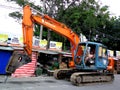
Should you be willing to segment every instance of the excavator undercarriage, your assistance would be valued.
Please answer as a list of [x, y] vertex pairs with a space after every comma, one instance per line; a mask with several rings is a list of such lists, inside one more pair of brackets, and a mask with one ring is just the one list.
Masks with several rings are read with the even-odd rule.
[[73, 85], [77, 85], [78, 86], [82, 84], [94, 83], [99, 82], [110, 82], [114, 80], [114, 74], [112, 73], [103, 72], [91, 71], [84, 71], [86, 70], [82, 71], [84, 70], [72, 69], [63, 69], [61, 70], [60, 68], [59, 70], [55, 70], [54, 75], [55, 78], [58, 79], [65, 79], [70, 80]]
[[72, 84], [76, 85], [80, 85], [81, 83], [85, 83], [83, 84], [88, 83], [101, 82], [108, 82], [113, 81], [114, 77], [113, 74], [107, 73], [103, 74], [105, 73], [98, 73], [94, 72], [96, 73], [92, 72], [91, 73], [89, 72], [80, 72], [76, 73], [72, 74], [72, 75], [70, 79], [70, 80], [72, 83]]

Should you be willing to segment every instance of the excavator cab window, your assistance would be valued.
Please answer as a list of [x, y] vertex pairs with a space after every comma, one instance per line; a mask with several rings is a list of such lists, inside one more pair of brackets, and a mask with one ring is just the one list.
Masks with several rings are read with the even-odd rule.
[[77, 48], [76, 51], [74, 61], [75, 59], [75, 64], [79, 65], [79, 63], [80, 65], [83, 57], [83, 56], [86, 44], [82, 44], [80, 43]]
[[95, 55], [96, 47], [96, 45], [92, 44], [88, 44], [86, 47], [85, 55], [84, 60], [85, 65], [91, 67], [89, 66], [94, 66], [95, 64], [96, 53]]
[[103, 47], [99, 47], [99, 57], [102, 57], [107, 58], [107, 49]]
[[99, 48], [98, 57], [99, 61], [98, 59], [99, 65], [104, 66], [102, 65], [107, 66], [108, 62], [108, 60], [107, 49], [104, 47], [100, 46]]
[[76, 51], [74, 61], [75, 59], [75, 64], [80, 66], [84, 66], [83, 65], [88, 67], [93, 66], [95, 65], [96, 51], [96, 45], [91, 43], [80, 43], [80, 45], [79, 43]]

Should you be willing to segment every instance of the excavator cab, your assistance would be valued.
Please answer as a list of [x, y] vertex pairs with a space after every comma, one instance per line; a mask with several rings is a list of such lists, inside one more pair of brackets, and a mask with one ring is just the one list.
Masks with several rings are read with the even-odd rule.
[[[76, 51], [74, 60], [76, 65], [77, 70], [78, 69], [89, 70], [106, 70], [106, 69], [108, 65], [108, 61], [109, 63], [107, 53], [107, 49], [103, 44], [92, 42], [82, 42], [80, 43], [79, 43], [77, 48]], [[79, 53], [79, 48], [81, 48], [82, 47], [83, 52], [80, 56]]]
[[[107, 51], [108, 51], [106, 46], [102, 45], [104, 44], [93, 42], [89, 42], [90, 41], [86, 42], [80, 42], [77, 47], [74, 54], [74, 58], [75, 68], [65, 69], [60, 70], [62, 69], [57, 70], [54, 72], [54, 76], [56, 79], [60, 79], [69, 78], [72, 83], [72, 84], [76, 85], [80, 85], [82, 82], [82, 84], [96, 82], [109, 82], [114, 80], [114, 74], [112, 72], [108, 71], [108, 66], [112, 64], [109, 60]], [[109, 68], [110, 70], [110, 67]]]

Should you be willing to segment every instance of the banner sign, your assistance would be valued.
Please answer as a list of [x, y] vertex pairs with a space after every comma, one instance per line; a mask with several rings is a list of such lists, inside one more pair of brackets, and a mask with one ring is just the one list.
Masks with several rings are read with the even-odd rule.
[[50, 41], [50, 44], [49, 49], [56, 50], [62, 50], [62, 42], [60, 42]]
[[13, 45], [17, 44], [18, 46], [18, 44], [22, 46], [23, 44], [23, 37], [21, 36], [11, 35], [8, 39], [8, 44], [15, 44]]
[[[8, 44], [12, 46], [23, 46], [23, 36], [22, 35], [18, 35], [10, 34], [11, 33], [8, 34], [0, 33], [0, 42], [2, 46], [3, 43]], [[46, 49], [47, 47], [48, 41], [46, 40], [40, 40], [34, 37], [33, 38], [33, 46], [43, 49]], [[49, 49], [53, 50], [57, 50], [61, 51], [62, 49], [62, 42], [50, 41]]]
[[7, 43], [8, 37], [8, 35], [6, 34], [1, 34], [0, 32], [0, 43]]
[[40, 40], [39, 44], [40, 48], [46, 49], [47, 47], [47, 40]]
[[33, 46], [39, 46], [39, 44], [40, 40], [34, 37], [33, 38]]

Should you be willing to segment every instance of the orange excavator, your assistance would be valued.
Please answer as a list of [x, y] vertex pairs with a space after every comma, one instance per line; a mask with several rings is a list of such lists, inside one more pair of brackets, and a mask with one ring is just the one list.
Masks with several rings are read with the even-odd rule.
[[[31, 55], [32, 45], [33, 29], [33, 24], [36, 23], [37, 23], [46, 27], [63, 36], [67, 38], [71, 43], [72, 44], [71, 51], [74, 52], [75, 48], [76, 50], [77, 45], [80, 41], [78, 40], [80, 40], [77, 34], [76, 34], [69, 28], [64, 25], [65, 24], [60, 23], [57, 21], [53, 19], [47, 15], [42, 15], [44, 16], [40, 15], [33, 15], [31, 11], [29, 6], [25, 6], [23, 12], [24, 10], [23, 14], [24, 12], [23, 17], [23, 24], [22, 22], [23, 28], [22, 26], [23, 30], [24, 40], [25, 49], [24, 47], [25, 51], [27, 51], [28, 54]], [[72, 53], [72, 56], [74, 56], [74, 53]]]
[[[34, 23], [37, 23], [44, 26], [61, 35], [65, 37], [70, 41], [71, 45], [72, 61], [72, 65], [70, 62], [70, 66], [73, 68], [63, 69], [59, 69], [54, 71], [54, 77], [58, 79], [69, 78], [70, 78], [70, 80], [73, 84], [78, 85], [82, 83], [91, 82], [95, 82], [112, 81], [114, 76], [114, 74], [110, 72], [113, 67], [109, 68], [109, 71], [107, 68], [111, 65], [108, 59], [107, 50], [106, 46], [100, 43], [90, 42], [80, 42], [80, 39], [77, 34], [76, 34], [69, 28], [65, 25], [48, 16], [49, 15], [44, 15], [40, 13], [36, 15], [34, 14], [32, 14], [32, 10], [29, 5], [26, 5], [23, 9], [23, 18], [22, 25], [23, 33], [24, 49], [24, 53], [22, 54], [15, 54], [13, 58], [9, 61], [13, 61], [8, 65], [7, 70], [8, 72], [13, 73], [16, 69], [17, 68], [31, 61], [32, 50], [33, 28]], [[94, 51], [94, 58], [93, 58], [86, 60], [87, 55], [88, 55], [93, 49]]]
[[31, 58], [32, 60], [32, 51], [33, 45], [32, 47], [33, 39], [33, 29], [34, 23], [37, 23], [46, 27], [61, 35], [65, 37], [70, 41], [72, 46], [71, 47], [72, 57], [74, 57], [74, 50], [76, 49], [77, 45], [80, 41], [80, 40], [77, 34], [75, 34], [72, 30], [62, 23], [59, 22], [54, 19], [53, 19], [47, 15], [42, 15], [42, 13], [38, 12], [36, 12], [40, 14], [38, 15], [36, 15], [32, 14], [32, 10], [30, 6], [28, 5], [26, 5], [23, 9], [23, 15], [22, 26], [23, 34], [24, 52], [20, 53], [15, 51], [13, 54], [8, 66], [7, 67], [6, 71], [10, 73], [12, 73], [17, 69], [15, 68], [19, 68], [22, 64], [23, 65], [32, 61]]

